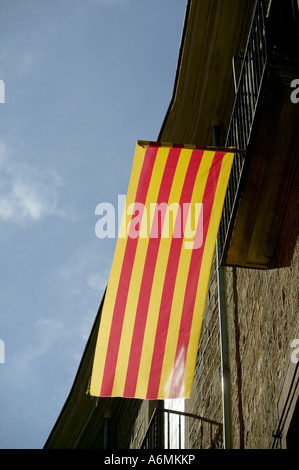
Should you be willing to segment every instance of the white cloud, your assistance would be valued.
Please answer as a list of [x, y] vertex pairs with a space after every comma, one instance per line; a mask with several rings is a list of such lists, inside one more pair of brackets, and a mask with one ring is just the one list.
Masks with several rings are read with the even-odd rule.
[[58, 288], [62, 290], [66, 299], [78, 305], [78, 301], [86, 307], [89, 305], [96, 305], [105, 289], [108, 279], [113, 255], [113, 251], [96, 251], [96, 244], [92, 247], [83, 247], [75, 254], [69, 260], [67, 264], [60, 266], [54, 274]]
[[41, 54], [37, 51], [33, 52], [25, 52], [18, 57], [18, 62], [19, 70], [20, 72], [25, 74], [34, 70], [34, 68]]
[[83, 246], [79, 248], [77, 252], [70, 257], [68, 261], [55, 269], [51, 274], [49, 282], [53, 289], [53, 295], [60, 297], [61, 309], [64, 313], [64, 319], [68, 318], [69, 324], [74, 326], [75, 333], [77, 340], [73, 350], [78, 351], [78, 344], [85, 344], [88, 337], [96, 314], [108, 281], [109, 273], [113, 255], [113, 252], [108, 250], [104, 251], [99, 250], [96, 242], [91, 246]]
[[53, 351], [55, 344], [63, 339], [64, 341], [69, 337], [69, 333], [62, 321], [54, 318], [42, 318], [37, 320], [37, 321], [33, 327], [34, 337], [32, 334], [31, 340], [33, 337], [33, 344], [31, 344], [19, 355], [20, 367], [23, 371], [31, 369], [34, 361], [42, 356], [46, 355]]
[[62, 182], [62, 178], [57, 175], [55, 171], [42, 169], [23, 163], [15, 162], [9, 157], [7, 149], [4, 143], [0, 141], [0, 166], [1, 170], [0, 181], [0, 221], [11, 222], [19, 224], [30, 221], [37, 221], [46, 216], [52, 215], [65, 216], [64, 211], [58, 208], [58, 189]]
[[53, 298], [59, 297], [59, 305], [56, 309], [44, 307], [40, 317], [35, 320], [31, 326], [30, 336], [26, 342], [26, 346], [15, 355], [14, 361], [20, 375], [19, 382], [26, 374], [27, 380], [29, 374], [32, 381], [40, 380], [37, 373], [43, 361], [51, 362], [58, 354], [72, 374], [77, 368], [92, 327], [107, 281], [109, 272], [109, 254], [98, 254], [90, 247], [82, 247], [80, 251], [73, 255], [66, 264], [61, 266], [51, 273], [48, 281], [51, 286]]

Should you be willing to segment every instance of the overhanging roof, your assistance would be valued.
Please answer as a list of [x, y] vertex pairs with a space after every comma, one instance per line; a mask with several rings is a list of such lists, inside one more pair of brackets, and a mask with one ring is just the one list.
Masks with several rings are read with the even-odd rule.
[[[212, 126], [217, 125], [226, 130], [229, 124], [235, 96], [233, 77], [232, 58], [239, 55], [245, 48], [253, 10], [256, 0], [190, 0], [187, 5], [185, 22], [172, 99], [161, 129], [158, 140], [162, 141], [201, 145], [212, 145]], [[225, 135], [222, 135], [220, 145], [225, 145]]]

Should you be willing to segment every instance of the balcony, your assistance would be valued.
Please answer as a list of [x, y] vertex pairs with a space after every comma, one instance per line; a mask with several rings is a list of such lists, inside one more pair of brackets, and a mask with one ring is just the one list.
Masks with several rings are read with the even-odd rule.
[[194, 414], [167, 409], [156, 408], [153, 414], [143, 440], [139, 449], [181, 449], [185, 448], [184, 441], [185, 443], [186, 420], [188, 419], [190, 424], [189, 429], [192, 433], [197, 435], [197, 448], [213, 449], [222, 448], [223, 428], [223, 424]]
[[292, 90], [290, 86], [293, 79], [299, 78], [299, 37], [298, 6], [294, 0], [272, 0], [266, 14], [263, 0], [257, 0], [246, 48], [242, 61], [234, 105], [225, 146], [245, 149], [247, 153], [237, 155], [234, 161], [223, 211], [219, 234], [223, 265], [267, 269], [289, 265], [298, 234], [298, 162], [299, 106], [292, 103], [290, 97]]

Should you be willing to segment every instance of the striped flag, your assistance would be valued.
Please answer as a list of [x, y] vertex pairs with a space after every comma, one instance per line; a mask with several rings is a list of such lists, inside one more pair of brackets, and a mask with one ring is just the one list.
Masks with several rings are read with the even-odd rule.
[[228, 149], [213, 149], [138, 141], [120, 229], [103, 307], [94, 359], [90, 388], [90, 394], [94, 396], [115, 396], [148, 399], [180, 398], [190, 396], [209, 276], [224, 199], [234, 154]]

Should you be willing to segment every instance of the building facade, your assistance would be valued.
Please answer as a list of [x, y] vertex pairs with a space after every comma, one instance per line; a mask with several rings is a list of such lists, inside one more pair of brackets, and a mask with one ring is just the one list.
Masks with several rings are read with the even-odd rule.
[[236, 449], [295, 448], [299, 443], [299, 373], [298, 369], [299, 355], [298, 191], [299, 81], [299, 0], [188, 0], [172, 98], [157, 140], [164, 142], [235, 147], [244, 151], [235, 157], [226, 198], [211, 272], [191, 397], [187, 400], [162, 402], [108, 398], [92, 399], [86, 392], [90, 378], [97, 331], [101, 314], [100, 307], [76, 377], [68, 398], [46, 443], [45, 448], [107, 448], [112, 449], [143, 448], [232, 448]]

